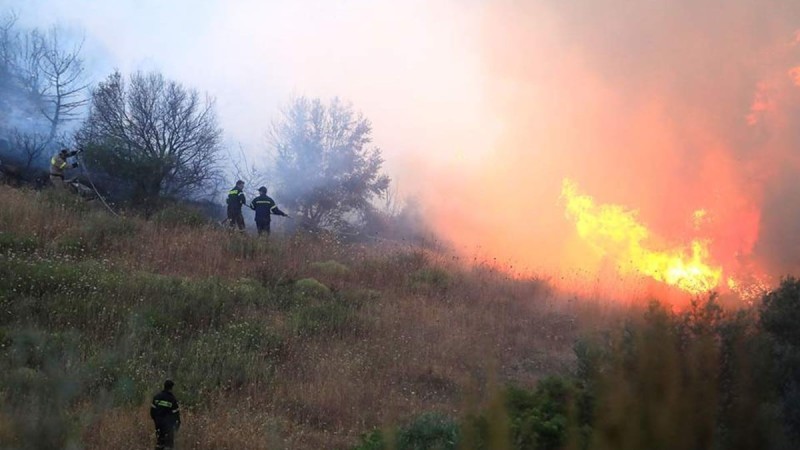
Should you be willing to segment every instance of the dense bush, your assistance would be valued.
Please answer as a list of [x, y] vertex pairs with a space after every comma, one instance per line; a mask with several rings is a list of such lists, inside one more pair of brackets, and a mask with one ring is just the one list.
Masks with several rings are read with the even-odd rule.
[[138, 232], [138, 227], [135, 221], [121, 217], [112, 216], [102, 212], [95, 211], [85, 214], [77, 227], [58, 239], [57, 244], [58, 248], [64, 253], [76, 256], [95, 256], [101, 252], [112, 249], [124, 240], [130, 239]]
[[173, 361], [168, 372], [181, 379], [184, 386], [184, 402], [188, 404], [200, 403], [214, 391], [241, 388], [249, 383], [264, 384], [270, 381], [275, 365], [283, 348], [283, 340], [280, 335], [270, 330], [263, 324], [252, 322], [229, 323], [222, 329], [201, 335], [176, 349], [169, 361]]
[[32, 236], [24, 236], [22, 237], [9, 233], [0, 232], [0, 253], [19, 252], [30, 252], [39, 247], [39, 240]]
[[329, 261], [315, 262], [310, 265], [311, 269], [316, 271], [324, 275], [331, 276], [340, 277], [346, 277], [350, 273], [350, 269], [345, 265], [337, 261], [333, 260], [327, 260]]
[[458, 448], [461, 434], [457, 421], [445, 415], [438, 413], [425, 413], [416, 418], [408, 424], [401, 427], [394, 433], [387, 433], [377, 430], [363, 435], [360, 444], [353, 448], [353, 450], [454, 450]]
[[[544, 379], [533, 389], [510, 387], [501, 394], [502, 406], [465, 419], [457, 433], [464, 449], [525, 449], [536, 450], [579, 449], [600, 450], [791, 449], [800, 423], [800, 317], [800, 280], [786, 279], [778, 289], [766, 295], [759, 311], [747, 309], [725, 313], [714, 296], [694, 302], [686, 311], [675, 313], [654, 302], [640, 319], [630, 320], [617, 329], [584, 338], [576, 344], [577, 367], [574, 376]], [[408, 428], [401, 427], [389, 432], [377, 431], [364, 435], [358, 449], [402, 448], [400, 436], [407, 436]], [[409, 448], [456, 448], [430, 445]], [[498, 440], [498, 431], [508, 436]]]
[[324, 303], [298, 306], [292, 313], [292, 325], [295, 333], [301, 336], [340, 336], [356, 334], [361, 330], [360, 323], [355, 316], [353, 307], [338, 300]]
[[572, 383], [566, 380], [557, 378], [549, 378], [542, 381], [534, 391], [516, 388], [510, 388], [507, 394], [508, 415], [510, 419], [512, 438], [512, 442], [516, 448], [524, 448], [548, 450], [557, 450], [564, 446], [570, 418], [570, 409], [574, 404], [579, 392]]
[[439, 267], [424, 267], [409, 274], [408, 279], [409, 286], [411, 290], [422, 293], [439, 293], [443, 292], [451, 285], [452, 281], [450, 276], [447, 271]]
[[0, 444], [5, 448], [69, 448], [79, 442], [79, 417], [69, 414], [69, 408], [81, 392], [82, 367], [79, 354], [80, 338], [76, 333], [50, 333], [34, 328], [21, 328], [3, 332], [0, 360], [0, 384], [3, 388], [0, 397], [0, 414], [5, 415], [7, 434], [0, 431]]
[[194, 228], [208, 225], [212, 222], [203, 212], [196, 208], [185, 206], [178, 204], [171, 204], [161, 208], [153, 214], [150, 218], [153, 222], [161, 226], [168, 227], [185, 226]]
[[765, 296], [761, 310], [761, 325], [770, 338], [775, 367], [775, 377], [780, 397], [781, 408], [787, 432], [795, 442], [800, 436], [800, 280], [793, 278], [787, 278], [781, 283], [780, 287]]
[[[252, 281], [233, 283], [213, 279], [195, 280], [142, 273], [122, 273], [94, 261], [76, 262], [43, 260], [35, 262], [0, 256], [0, 322], [2, 342], [0, 349], [3, 372], [3, 386], [17, 386], [0, 394], [3, 407], [0, 413], [24, 416], [28, 408], [41, 402], [43, 407], [65, 410], [87, 396], [94, 401], [107, 397], [109, 404], [137, 404], [164, 376], [174, 376], [184, 380], [186, 404], [202, 403], [210, 390], [237, 388], [247, 384], [268, 382], [283, 348], [283, 338], [266, 323], [240, 320], [235, 313], [243, 308], [269, 308], [269, 291]], [[61, 383], [63, 377], [69, 388], [63, 395], [54, 396], [48, 383]]]

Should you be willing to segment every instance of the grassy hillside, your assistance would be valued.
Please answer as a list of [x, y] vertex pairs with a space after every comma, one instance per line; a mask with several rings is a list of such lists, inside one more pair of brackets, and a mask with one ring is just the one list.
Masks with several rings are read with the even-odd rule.
[[459, 261], [393, 242], [370, 245], [341, 244], [329, 236], [274, 236], [268, 240], [215, 228], [188, 212], [168, 209], [147, 222], [134, 217], [115, 217], [91, 205], [54, 191], [30, 192], [0, 187], [0, 442], [3, 448], [77, 448], [104, 449], [144, 448], [154, 439], [147, 403], [167, 376], [176, 380], [176, 394], [183, 403], [184, 424], [178, 437], [184, 448], [209, 449], [234, 448], [347, 448], [357, 443], [362, 432], [406, 422], [425, 413], [441, 413], [456, 417], [491, 400], [494, 387], [510, 381], [527, 388], [544, 376], [565, 373], [574, 368], [573, 346], [579, 321], [597, 315], [555, 305], [544, 282], [516, 281], [486, 267], [463, 267]]

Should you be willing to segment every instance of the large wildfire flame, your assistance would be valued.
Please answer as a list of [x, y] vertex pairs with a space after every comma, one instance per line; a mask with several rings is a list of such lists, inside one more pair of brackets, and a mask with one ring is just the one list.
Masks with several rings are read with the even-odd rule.
[[[708, 241], [694, 240], [687, 245], [680, 245], [672, 248], [654, 249], [653, 235], [644, 225], [637, 220], [636, 212], [618, 205], [608, 204], [596, 204], [592, 197], [580, 193], [576, 184], [568, 179], [563, 180], [562, 195], [566, 202], [567, 215], [575, 221], [578, 234], [600, 253], [615, 260], [621, 272], [628, 272], [632, 271], [676, 287], [693, 294], [700, 294], [718, 287], [722, 274], [722, 269], [709, 264]], [[695, 215], [696, 220], [706, 214], [700, 210]]]
[[[800, 9], [796, 0], [780, 0], [768, 11], [756, 0], [735, 1], [722, 14], [715, 1], [652, 2], [499, 2], [482, 8], [474, 71], [463, 65], [459, 73], [475, 76], [450, 109], [458, 115], [470, 111], [471, 124], [453, 132], [428, 131], [441, 138], [424, 154], [402, 151], [408, 175], [400, 183], [413, 188], [434, 230], [466, 258], [484, 260], [514, 275], [545, 277], [560, 291], [589, 298], [636, 302], [654, 298], [679, 306], [691, 296], [714, 290], [727, 300], [756, 299], [782, 275], [800, 273], [800, 198], [797, 120], [800, 114]], [[434, 112], [443, 124], [452, 123], [452, 113]]]

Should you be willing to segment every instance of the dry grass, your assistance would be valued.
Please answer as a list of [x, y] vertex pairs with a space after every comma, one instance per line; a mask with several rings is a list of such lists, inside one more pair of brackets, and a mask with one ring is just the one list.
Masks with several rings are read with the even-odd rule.
[[[211, 227], [163, 227], [135, 218], [115, 219], [92, 206], [76, 205], [52, 192], [33, 193], [0, 187], [0, 235], [35, 239], [35, 248], [23, 251], [10, 246], [4, 250], [44, 259], [95, 259], [118, 269], [201, 279], [212, 277], [233, 281], [249, 279], [275, 290], [302, 277], [315, 277], [339, 295], [348, 292], [370, 292], [357, 298], [357, 329], [335, 335], [296, 335], [291, 332], [292, 311], [252, 308], [238, 315], [252, 319], [256, 314], [284, 334], [286, 348], [270, 383], [250, 384], [215, 393], [195, 407], [186, 409], [180, 436], [182, 447], [199, 449], [342, 448], [352, 445], [363, 431], [400, 422], [427, 410], [459, 414], [475, 402], [487, 402], [493, 382], [512, 382], [529, 386], [543, 376], [566, 372], [573, 366], [572, 345], [580, 327], [598, 323], [598, 311], [605, 305], [587, 305], [576, 300], [566, 307], [544, 282], [514, 280], [494, 269], [461, 267], [456, 260], [396, 244], [344, 245], [327, 236], [274, 236], [268, 240]], [[97, 405], [84, 406], [94, 412], [82, 435], [87, 449], [142, 448], [154, 440], [145, 400], [136, 407], [103, 408]], [[177, 396], [181, 395], [181, 379], [177, 379]], [[616, 312], [603, 310], [603, 320]], [[5, 432], [0, 419], [0, 436]]]

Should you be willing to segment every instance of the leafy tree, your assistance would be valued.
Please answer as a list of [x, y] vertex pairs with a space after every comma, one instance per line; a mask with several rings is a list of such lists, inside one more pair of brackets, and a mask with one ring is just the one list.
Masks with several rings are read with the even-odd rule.
[[301, 97], [292, 101], [273, 125], [271, 133], [271, 144], [276, 160], [274, 177], [280, 188], [280, 202], [297, 212], [307, 226], [314, 228], [325, 228], [341, 230], [363, 219], [364, 214], [372, 210], [371, 200], [387, 192], [390, 180], [388, 176], [380, 173], [383, 162], [380, 149], [372, 145], [371, 124], [361, 113], [355, 112], [351, 104], [334, 99], [326, 105], [319, 99]]
[[150, 207], [159, 196], [184, 195], [195, 189], [213, 185], [219, 173], [219, 157], [221, 133], [214, 111], [214, 101], [207, 97], [203, 99], [196, 90], [188, 89], [177, 82], [168, 80], [158, 73], [134, 73], [127, 83], [119, 72], [114, 72], [94, 89], [92, 93], [89, 116], [75, 137], [78, 145], [86, 150], [86, 159], [92, 166], [105, 172], [115, 180], [133, 187], [132, 201]]

